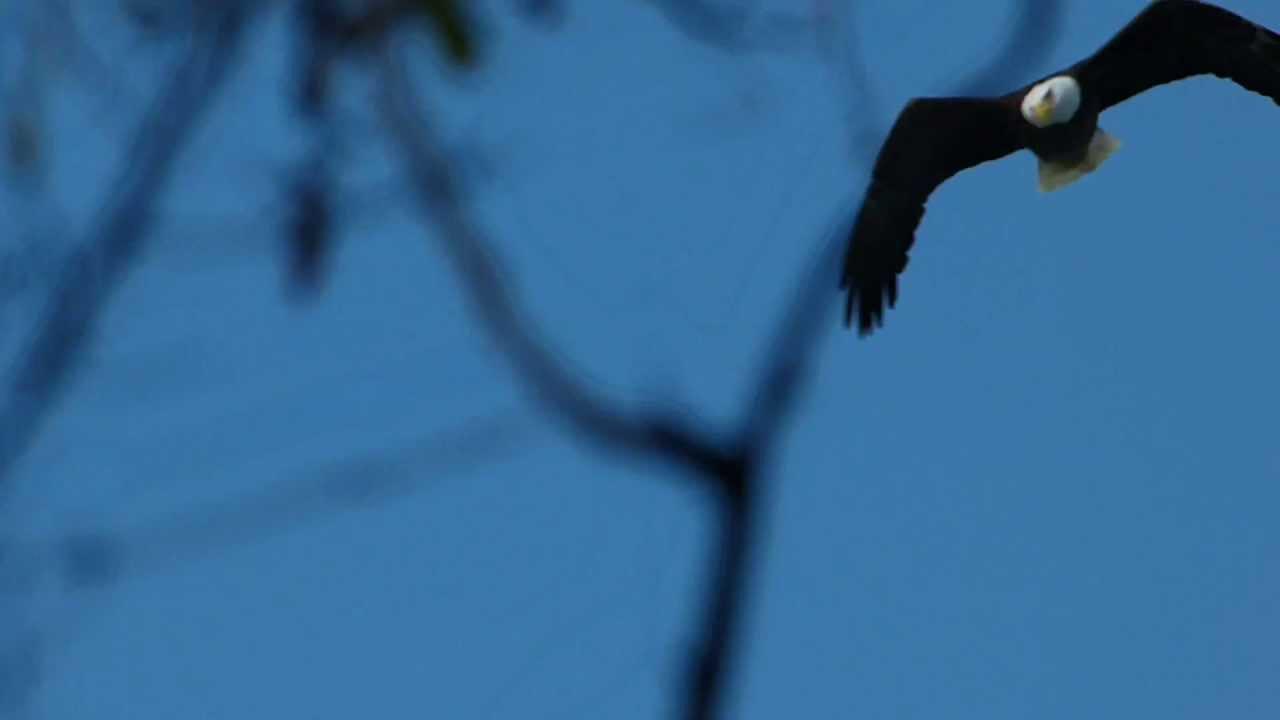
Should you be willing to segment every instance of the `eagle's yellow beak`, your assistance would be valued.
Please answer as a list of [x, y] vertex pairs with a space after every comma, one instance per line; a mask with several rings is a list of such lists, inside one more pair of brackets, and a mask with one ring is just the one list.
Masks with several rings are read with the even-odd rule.
[[1037, 120], [1043, 125], [1048, 125], [1052, 117], [1053, 109], [1053, 104], [1046, 98], [1034, 104], [1032, 110]]

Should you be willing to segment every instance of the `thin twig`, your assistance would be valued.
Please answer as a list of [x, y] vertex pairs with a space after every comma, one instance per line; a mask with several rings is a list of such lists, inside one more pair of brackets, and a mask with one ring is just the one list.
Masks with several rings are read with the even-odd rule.
[[396, 500], [435, 485], [441, 478], [509, 458], [528, 444], [532, 430], [521, 413], [507, 411], [472, 420], [446, 431], [433, 433], [408, 447], [375, 452], [304, 471], [295, 478], [207, 507], [174, 513], [166, 520], [137, 526], [70, 533], [54, 539], [6, 543], [0, 578], [8, 592], [33, 589], [47, 578], [73, 590], [100, 589], [181, 566], [230, 546], [257, 542], [337, 514]]
[[54, 564], [65, 582], [75, 587], [97, 587], [181, 566], [213, 551], [263, 540], [334, 515], [400, 499], [436, 484], [441, 478], [508, 459], [529, 442], [532, 428], [519, 413], [509, 411], [471, 420], [443, 432], [435, 432], [409, 447], [353, 457], [299, 475], [294, 479], [202, 509], [176, 514], [166, 522], [110, 533], [91, 533], [70, 538], [55, 547]]
[[154, 101], [136, 133], [130, 151], [121, 159], [121, 168], [88, 242], [72, 254], [58, 280], [47, 310], [19, 364], [0, 410], [0, 487], [4, 487], [12, 471], [38, 433], [41, 424], [72, 377], [86, 345], [111, 298], [142, 249], [153, 218], [152, 208], [167, 183], [175, 160], [228, 73], [234, 59], [252, 2], [225, 3], [210, 19], [211, 27], [192, 45], [192, 49]]
[[835, 83], [834, 91], [837, 98], [844, 98], [844, 122], [853, 162], [870, 167], [874, 161], [883, 137], [883, 131], [876, 122], [881, 115], [881, 103], [876, 93], [867, 67], [860, 56], [856, 42], [856, 14], [848, 3], [837, 0], [815, 0], [815, 13], [819, 20], [822, 34], [820, 43]]
[[710, 2], [706, 0], [648, 0], [672, 25], [697, 42], [729, 53], [813, 51], [815, 19], [798, 15], [758, 12], [749, 1], [735, 4]]
[[576, 381], [534, 334], [532, 322], [520, 316], [485, 235], [467, 214], [461, 193], [438, 142], [416, 106], [413, 88], [399, 59], [389, 50], [383, 54], [379, 83], [384, 114], [425, 217], [429, 218], [486, 329], [508, 356], [516, 372], [554, 414], [588, 440], [609, 449], [666, 460], [684, 468], [713, 491], [721, 509], [715, 579], [709, 591], [701, 637], [694, 644], [686, 689], [688, 718], [707, 719], [720, 716], [728, 670], [739, 631], [741, 603], [747, 583], [755, 513], [754, 503], [755, 451], [725, 442], [713, 432], [674, 421], [664, 414], [634, 416], [613, 408]]
[[1061, 35], [1058, 30], [1062, 25], [1065, 13], [1065, 4], [1060, 0], [1027, 0], [1016, 4], [1004, 45], [989, 61], [956, 86], [949, 94], [960, 96], [983, 96], [1004, 94], [1034, 79], [1026, 74], [1044, 64], [1051, 56]]
[[460, 187], [452, 173], [440, 143], [415, 107], [415, 96], [401, 62], [389, 52], [383, 55], [380, 84], [384, 114], [405, 165], [419, 205], [437, 229], [436, 234], [460, 276], [464, 279], [473, 304], [490, 333], [541, 400], [586, 437], [616, 450], [676, 459], [693, 467], [711, 469], [726, 460], [715, 445], [696, 436], [676, 421], [666, 417], [632, 416], [617, 410], [573, 379], [572, 375], [538, 339], [531, 322], [519, 314], [497, 259], [492, 255], [483, 234], [465, 210]]
[[831, 316], [830, 290], [837, 277], [838, 261], [844, 249], [844, 236], [833, 233], [814, 255], [796, 290], [770, 345], [772, 350], [755, 386], [757, 395], [742, 424], [739, 445], [763, 454], [779, 440], [779, 433], [802, 393], [812, 360], [833, 325], [828, 321]]

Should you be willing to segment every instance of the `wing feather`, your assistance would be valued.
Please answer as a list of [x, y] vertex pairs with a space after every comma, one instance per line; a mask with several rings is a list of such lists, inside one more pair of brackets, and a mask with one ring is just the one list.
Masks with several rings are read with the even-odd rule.
[[881, 149], [873, 169], [871, 181], [850, 233], [844, 264], [841, 286], [846, 292], [845, 325], [851, 325], [856, 310], [859, 335], [866, 335], [882, 324], [885, 306], [894, 307], [898, 294], [898, 275], [904, 271], [929, 195], [947, 179], [968, 168], [1009, 155], [1023, 147], [1015, 94], [1001, 99], [969, 98], [922, 98], [911, 101], [899, 115]]
[[1079, 79], [1086, 93], [1093, 93], [1102, 111], [1156, 86], [1199, 75], [1210, 74], [1233, 81], [1246, 89], [1266, 96], [1280, 105], [1280, 35], [1220, 7], [1195, 0], [1156, 0], [1132, 20], [1097, 52], [1070, 70]]

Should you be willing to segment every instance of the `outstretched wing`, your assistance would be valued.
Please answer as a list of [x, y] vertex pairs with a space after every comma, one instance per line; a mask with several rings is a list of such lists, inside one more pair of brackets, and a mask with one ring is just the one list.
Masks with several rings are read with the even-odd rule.
[[899, 115], [881, 149], [873, 169], [871, 181], [851, 232], [845, 257], [841, 287], [847, 292], [845, 322], [848, 327], [857, 310], [859, 335], [866, 335], [882, 324], [885, 305], [894, 306], [897, 296], [897, 277], [904, 269], [929, 195], [945, 180], [970, 167], [1005, 156], [1023, 148], [1017, 99], [1022, 95], [1015, 93], [1004, 98], [929, 98], [912, 100]]
[[1211, 74], [1230, 80], [1247, 89], [1266, 96], [1280, 105], [1280, 35], [1217, 6], [1193, 0], [1156, 0], [1136, 17], [1097, 52], [1069, 71], [1079, 79], [1086, 93], [1094, 94], [1102, 111], [1156, 86], [1198, 75]]

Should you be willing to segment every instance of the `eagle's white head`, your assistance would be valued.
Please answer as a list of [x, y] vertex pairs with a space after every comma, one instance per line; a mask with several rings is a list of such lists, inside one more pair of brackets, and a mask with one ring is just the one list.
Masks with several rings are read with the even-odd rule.
[[1068, 122], [1075, 114], [1079, 108], [1081, 100], [1080, 86], [1076, 80], [1069, 76], [1055, 76], [1033, 86], [1023, 99], [1021, 105], [1021, 113], [1027, 121], [1038, 128], [1043, 128], [1056, 124]]

